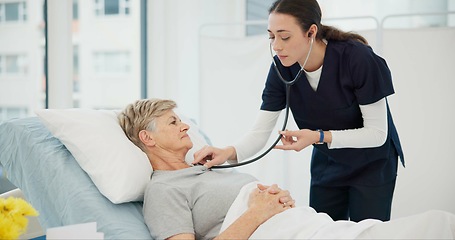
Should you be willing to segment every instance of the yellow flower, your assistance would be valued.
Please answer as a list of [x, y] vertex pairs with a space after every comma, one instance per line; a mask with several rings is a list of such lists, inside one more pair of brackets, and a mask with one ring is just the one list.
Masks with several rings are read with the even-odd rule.
[[23, 198], [8, 197], [8, 199], [0, 198], [0, 239], [18, 239], [21, 234], [25, 232], [27, 228], [28, 222], [27, 216], [37, 216], [38, 212], [27, 202]]

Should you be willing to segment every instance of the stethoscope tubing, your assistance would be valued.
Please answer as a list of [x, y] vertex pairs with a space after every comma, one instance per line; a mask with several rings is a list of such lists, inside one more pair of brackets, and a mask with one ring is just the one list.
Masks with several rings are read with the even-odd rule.
[[[314, 39], [311, 37], [310, 48], [303, 65], [292, 81], [286, 81], [281, 74], [278, 68], [273, 56], [271, 44], [270, 45], [270, 52], [272, 56], [273, 64], [279, 78], [285, 84], [286, 88], [286, 100], [285, 117], [283, 125], [281, 131], [285, 131], [288, 121], [290, 105], [290, 87], [299, 79], [301, 75], [304, 71], [304, 67], [308, 60], [313, 47]], [[237, 163], [233, 164], [223, 165], [212, 166], [212, 169], [223, 169], [237, 167], [249, 164], [257, 161], [262, 158], [270, 152], [278, 143], [282, 137], [281, 133], [274, 142], [269, 148], [259, 155], [251, 159], [247, 160]]]

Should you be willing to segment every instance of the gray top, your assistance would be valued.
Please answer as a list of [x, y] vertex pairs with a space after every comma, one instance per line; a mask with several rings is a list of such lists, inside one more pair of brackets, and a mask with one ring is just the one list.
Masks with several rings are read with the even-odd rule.
[[151, 180], [147, 186], [144, 198], [144, 217], [151, 234], [154, 239], [165, 239], [174, 235], [184, 233], [191, 233], [195, 234], [196, 239], [212, 239], [218, 235], [226, 214], [242, 187], [249, 182], [256, 181], [254, 177], [248, 174], [238, 173], [230, 171], [212, 171], [203, 166], [196, 166], [194, 167], [172, 171], [154, 171]]

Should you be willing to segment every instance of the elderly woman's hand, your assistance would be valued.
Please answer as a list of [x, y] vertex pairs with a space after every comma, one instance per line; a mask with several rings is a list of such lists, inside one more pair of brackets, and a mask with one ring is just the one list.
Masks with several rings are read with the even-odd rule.
[[[278, 190], [279, 188], [275, 185], [273, 185], [264, 189], [265, 185], [257, 188], [253, 190], [249, 197], [248, 207], [248, 211], [253, 212], [256, 218], [262, 222], [264, 222], [269, 219], [273, 216], [286, 210], [292, 208], [291, 206], [280, 202], [280, 198], [289, 198], [290, 196], [289, 191], [283, 190]], [[272, 192], [270, 194], [269, 190]]]
[[284, 196], [283, 196], [279, 198], [279, 202], [285, 206], [288, 206], [292, 208], [295, 207], [295, 200], [291, 197], [290, 192], [286, 190], [284, 191], [280, 188], [279, 188], [277, 184], [274, 184], [270, 186], [265, 185], [261, 184], [258, 184], [257, 186], [260, 191], [266, 191], [271, 194], [277, 194], [283, 191]]

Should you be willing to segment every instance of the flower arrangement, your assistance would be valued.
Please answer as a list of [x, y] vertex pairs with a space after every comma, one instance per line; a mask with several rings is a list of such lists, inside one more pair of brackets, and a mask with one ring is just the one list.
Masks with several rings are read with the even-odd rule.
[[9, 197], [5, 199], [0, 197], [0, 239], [18, 239], [20, 235], [24, 233], [27, 229], [28, 221], [27, 216], [37, 216], [38, 212], [27, 202], [21, 198]]

